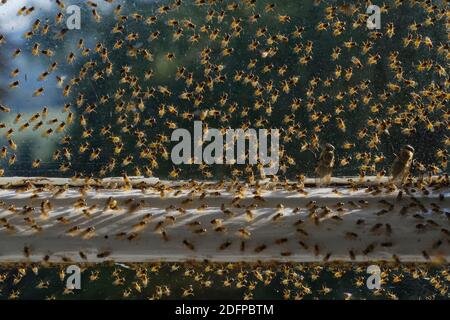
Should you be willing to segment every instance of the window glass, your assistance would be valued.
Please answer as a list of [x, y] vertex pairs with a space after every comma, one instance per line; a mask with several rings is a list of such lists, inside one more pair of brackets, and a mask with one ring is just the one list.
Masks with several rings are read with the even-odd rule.
[[[78, 173], [97, 176], [139, 175], [186, 178], [212, 178], [261, 176], [257, 165], [240, 164], [234, 165], [175, 165], [170, 156], [176, 143], [171, 141], [171, 135], [177, 127], [193, 132], [195, 120], [202, 121], [204, 129], [279, 129], [280, 154], [278, 175], [292, 179], [300, 174], [312, 176], [323, 145], [330, 143], [335, 146], [336, 164], [333, 174], [337, 176], [388, 174], [391, 163], [404, 145], [411, 144], [415, 150], [414, 172], [446, 172], [448, 97], [448, 75], [446, 70], [448, 55], [447, 34], [441, 5], [430, 8], [420, 4], [386, 5], [380, 11], [382, 27], [371, 30], [366, 27], [366, 5], [362, 2], [348, 3], [333, 7], [326, 3], [286, 1], [272, 9], [264, 1], [234, 6], [232, 2], [200, 5], [185, 0], [179, 7], [151, 1], [72, 2], [60, 7], [53, 1], [7, 1], [0, 9], [2, 42], [0, 54], [2, 67], [0, 101], [4, 108], [0, 115], [3, 151], [2, 167], [5, 176], [72, 176]], [[42, 109], [48, 109], [48, 115], [43, 118]], [[81, 9], [77, 28], [77, 9]]]

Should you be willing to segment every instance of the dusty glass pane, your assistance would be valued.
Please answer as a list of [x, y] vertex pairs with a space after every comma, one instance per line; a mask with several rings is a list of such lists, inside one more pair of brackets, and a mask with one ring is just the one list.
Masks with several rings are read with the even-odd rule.
[[[197, 177], [218, 179], [235, 175], [245, 177], [251, 172], [259, 177], [257, 166], [235, 165], [189, 165], [173, 166], [170, 156], [174, 144], [169, 140], [175, 127], [193, 131], [193, 120], [200, 120], [210, 128], [274, 128], [280, 130], [280, 177], [293, 178], [301, 173], [312, 177], [322, 144], [331, 143], [336, 147], [336, 165], [333, 175], [388, 174], [390, 165], [402, 146], [408, 144], [414, 146], [417, 163], [412, 172], [446, 172], [448, 97], [447, 57], [448, 49], [442, 3], [428, 10], [422, 5], [405, 4], [398, 7], [393, 3], [382, 14], [383, 29], [368, 30], [364, 22], [365, 4], [346, 4], [327, 13], [331, 7], [326, 3], [286, 1], [267, 13], [263, 1], [227, 9], [224, 3], [198, 6], [189, 1], [163, 15], [157, 12], [164, 4], [149, 1], [98, 3], [96, 9], [78, 1], [81, 9], [81, 30], [67, 30], [66, 21], [70, 14], [50, 1], [34, 1], [34, 12], [18, 16], [17, 12], [23, 4], [19, 1], [2, 5], [1, 16], [2, 47], [1, 103], [11, 111], [2, 114], [4, 155], [2, 167], [6, 176], [71, 176], [75, 174], [116, 176], [122, 174], [167, 177], [174, 167], [182, 170], [177, 177]], [[44, 106], [48, 109], [49, 116], [31, 121], [32, 115], [41, 112]], [[17, 146], [17, 150], [11, 148], [5, 135], [11, 127], [14, 131], [9, 137]], [[44, 74], [53, 63], [57, 63], [52, 72]], [[341, 50], [337, 59], [332, 58], [334, 50]], [[39, 167], [31, 168], [34, 160], [40, 160]], [[55, 15], [59, 12], [63, 14], [58, 24]], [[16, 158], [14, 164], [7, 163], [13, 154]], [[24, 34], [32, 29], [36, 26], [28, 38]], [[13, 77], [9, 74], [17, 69], [19, 73]], [[122, 11], [113, 13], [118, 4]], [[32, 130], [42, 120], [42, 127]], [[290, 21], [281, 22], [286, 14]], [[91, 10], [96, 10], [98, 23]], [[18, 48], [21, 55], [13, 57]], [[17, 114], [23, 115], [15, 122]]]

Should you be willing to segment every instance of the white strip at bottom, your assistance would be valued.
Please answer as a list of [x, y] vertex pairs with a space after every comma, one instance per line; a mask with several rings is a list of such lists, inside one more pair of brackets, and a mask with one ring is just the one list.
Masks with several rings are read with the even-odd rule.
[[154, 188], [125, 190], [97, 189], [84, 190], [82, 195], [79, 188], [71, 187], [64, 191], [56, 185], [52, 190], [41, 188], [0, 190], [0, 262], [46, 261], [55, 262], [97, 262], [112, 260], [117, 262], [198, 261], [205, 260], [227, 262], [283, 261], [302, 262], [333, 261], [363, 261], [398, 260], [406, 262], [421, 262], [425, 261], [444, 262], [450, 258], [450, 221], [449, 190], [443, 188], [427, 192], [412, 190], [398, 198], [398, 191], [377, 188], [353, 190], [347, 187], [305, 188], [299, 191], [290, 187], [250, 188], [203, 187], [199, 184], [178, 187], [167, 184], [163, 187], [158, 183], [159, 191]]

